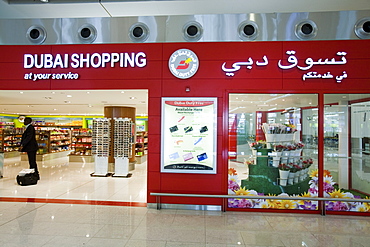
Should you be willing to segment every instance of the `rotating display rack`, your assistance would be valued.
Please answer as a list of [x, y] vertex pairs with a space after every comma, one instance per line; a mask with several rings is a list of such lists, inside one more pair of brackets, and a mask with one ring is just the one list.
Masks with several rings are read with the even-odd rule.
[[109, 149], [110, 143], [111, 123], [111, 119], [107, 118], [100, 118], [98, 119], [93, 119], [92, 130], [92, 152], [95, 157], [95, 172], [90, 175], [92, 176], [108, 176], [108, 165]]
[[132, 155], [132, 146], [134, 143], [134, 137], [132, 129], [134, 128], [134, 124], [130, 118], [114, 118], [114, 150], [115, 168], [115, 172], [114, 176], [126, 177], [129, 176], [129, 159]]

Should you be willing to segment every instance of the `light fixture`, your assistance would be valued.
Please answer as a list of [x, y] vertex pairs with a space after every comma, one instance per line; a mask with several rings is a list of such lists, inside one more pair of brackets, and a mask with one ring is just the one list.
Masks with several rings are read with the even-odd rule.
[[50, 1], [48, 0], [40, 0], [40, 2], [44, 3], [48, 3]]
[[185, 90], [186, 92], [190, 92], [190, 87], [186, 87]]

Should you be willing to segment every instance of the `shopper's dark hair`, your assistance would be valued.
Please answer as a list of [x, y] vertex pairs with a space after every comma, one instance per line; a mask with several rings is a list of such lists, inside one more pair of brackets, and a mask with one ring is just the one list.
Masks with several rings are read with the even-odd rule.
[[31, 123], [32, 122], [32, 118], [28, 117], [27, 116], [24, 120], [24, 123], [27, 124]]

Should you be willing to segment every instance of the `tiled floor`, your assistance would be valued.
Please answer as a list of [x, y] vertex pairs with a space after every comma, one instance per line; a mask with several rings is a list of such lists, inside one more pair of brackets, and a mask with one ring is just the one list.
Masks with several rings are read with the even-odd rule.
[[370, 222], [368, 218], [361, 217], [304, 215], [228, 212], [165, 210], [148, 209], [144, 207], [131, 207], [88, 205], [28, 203], [10, 202], [0, 202], [0, 246], [134, 246], [238, 246], [292, 246], [326, 247], [351, 246], [355, 247], [364, 246], [369, 246], [370, 240], [369, 232]]
[[94, 163], [86, 163], [68, 162], [68, 157], [41, 162], [38, 163], [41, 178], [37, 185], [29, 186], [20, 186], [16, 183], [15, 178], [19, 171], [28, 167], [28, 162], [24, 161], [20, 161], [20, 158], [13, 158], [5, 159], [4, 170], [4, 178], [0, 179], [0, 197], [37, 198], [60, 199], [89, 200], [97, 200], [123, 202], [141, 202], [146, 203], [146, 163], [140, 164], [136, 164], [135, 170], [132, 171], [132, 177], [128, 178], [112, 177], [91, 177], [90, 174], [94, 172]]
[[[88, 176], [94, 169], [93, 164], [69, 163], [64, 158], [42, 163], [40, 182], [35, 186], [20, 187], [16, 184], [14, 178], [18, 171], [27, 167], [27, 163], [7, 159], [4, 171], [5, 177], [0, 180], [0, 198], [18, 198], [16, 202], [4, 201], [0, 202], [0, 246], [127, 246], [131, 247], [140, 246], [256, 246], [327, 247], [350, 246], [355, 247], [370, 246], [370, 218], [366, 217], [285, 214], [229, 212], [172, 210], [157, 210], [144, 207], [122, 206], [90, 205], [67, 203], [67, 200], [100, 200], [120, 202], [146, 202], [146, 164], [137, 165], [132, 177], [128, 179], [118, 178], [98, 178]], [[64, 201], [63, 203], [18, 202], [23, 198], [47, 198]]]

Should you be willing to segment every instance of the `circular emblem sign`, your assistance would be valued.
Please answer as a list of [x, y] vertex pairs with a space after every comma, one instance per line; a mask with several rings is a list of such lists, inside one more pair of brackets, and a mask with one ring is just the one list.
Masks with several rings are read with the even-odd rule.
[[187, 79], [191, 77], [197, 72], [199, 65], [199, 61], [197, 56], [193, 51], [186, 49], [182, 49], [175, 51], [171, 56], [169, 60], [169, 68], [172, 74], [176, 77], [180, 79]]

